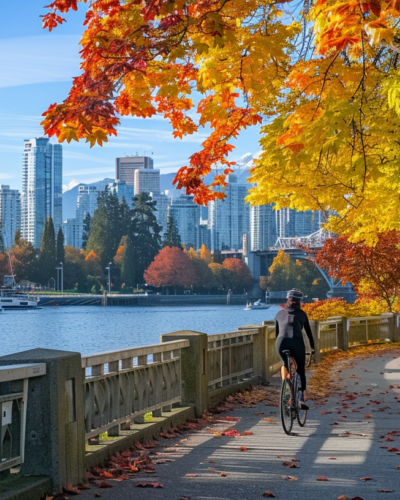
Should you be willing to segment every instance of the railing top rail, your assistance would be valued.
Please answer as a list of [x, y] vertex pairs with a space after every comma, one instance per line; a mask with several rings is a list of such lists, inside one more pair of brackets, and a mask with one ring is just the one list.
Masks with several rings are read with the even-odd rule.
[[348, 321], [352, 321], [369, 320], [380, 320], [387, 319], [391, 316], [385, 315], [378, 315], [380, 316], [375, 316], [357, 317], [352, 317], [348, 318], [347, 317]]
[[130, 358], [171, 351], [181, 349], [190, 346], [190, 341], [185, 339], [186, 340], [178, 340], [154, 345], [139, 347], [115, 351], [111, 351], [89, 355], [89, 356], [82, 357], [82, 368], [94, 366]]
[[28, 364], [20, 364], [0, 366], [0, 382], [6, 382], [41, 376], [46, 374], [46, 363], [30, 363]]
[[319, 321], [320, 326], [321, 325], [338, 324], [339, 324], [343, 321], [341, 320], [331, 319], [327, 319], [329, 320]]
[[255, 335], [259, 334], [259, 330], [257, 329], [250, 329], [246, 330], [243, 330], [218, 334], [208, 335], [208, 342], [211, 342], [224, 339], [231, 338], [242, 337], [248, 335]]

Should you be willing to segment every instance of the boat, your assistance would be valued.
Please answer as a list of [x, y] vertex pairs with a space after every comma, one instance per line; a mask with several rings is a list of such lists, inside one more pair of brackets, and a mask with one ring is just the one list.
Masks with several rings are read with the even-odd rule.
[[34, 308], [38, 306], [39, 299], [37, 297], [31, 296], [15, 288], [11, 287], [0, 287], [0, 303], [1, 311], [4, 309], [27, 309]]
[[271, 306], [265, 303], [261, 302], [261, 299], [258, 300], [253, 303], [253, 304], [250, 302], [247, 303], [245, 308], [243, 309], [246, 310], [267, 309]]

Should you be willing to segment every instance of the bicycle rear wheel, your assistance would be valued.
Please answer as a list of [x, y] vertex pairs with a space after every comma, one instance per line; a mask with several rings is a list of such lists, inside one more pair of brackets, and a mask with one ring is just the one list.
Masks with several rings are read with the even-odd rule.
[[298, 374], [296, 373], [295, 378], [296, 376], [295, 385], [296, 396], [297, 412], [297, 418], [298, 424], [302, 427], [305, 425], [307, 416], [307, 410], [301, 408], [301, 404], [303, 403], [303, 393], [300, 387], [300, 378]]
[[280, 409], [282, 426], [285, 433], [289, 435], [292, 429], [294, 417], [291, 406], [293, 400], [290, 382], [286, 378], [282, 383], [281, 394]]

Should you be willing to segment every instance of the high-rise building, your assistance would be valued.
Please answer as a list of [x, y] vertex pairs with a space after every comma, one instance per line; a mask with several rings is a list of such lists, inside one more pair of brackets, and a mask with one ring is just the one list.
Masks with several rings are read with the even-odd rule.
[[13, 190], [7, 185], [0, 185], [0, 217], [2, 237], [3, 237], [4, 249], [8, 249], [13, 245], [16, 231], [21, 229], [21, 196], [19, 190]]
[[181, 238], [181, 243], [187, 245], [187, 247], [192, 247], [197, 250], [201, 247], [199, 234], [200, 228], [200, 219], [201, 211], [200, 206], [195, 203], [193, 195], [182, 195], [176, 198], [172, 198], [168, 210], [168, 216], [173, 218]]
[[155, 193], [160, 193], [160, 170], [141, 169], [137, 169], [134, 173], [134, 194], [137, 195], [143, 192], [148, 193], [152, 192]]
[[134, 186], [134, 171], [140, 169], [151, 170], [154, 168], [153, 163], [153, 159], [149, 157], [143, 156], [128, 156], [124, 157], [115, 159], [115, 181], [125, 181], [129, 185]]
[[242, 249], [243, 243], [243, 235], [247, 234], [249, 230], [249, 206], [245, 201], [249, 188], [249, 184], [239, 184], [237, 181], [237, 176], [233, 174], [229, 174], [228, 179], [228, 184], [225, 189], [225, 193], [226, 197], [223, 201], [217, 200], [210, 202], [208, 206], [208, 227], [211, 232], [211, 251], [236, 250]]
[[84, 221], [88, 213], [92, 217], [97, 207], [97, 199], [100, 193], [95, 186], [80, 184], [78, 187], [78, 192], [76, 213], [76, 217], [72, 219], [68, 219], [64, 223], [64, 230], [65, 246], [72, 246], [76, 248], [82, 248], [82, 241]]
[[150, 192], [150, 197], [151, 195], [152, 200], [156, 202], [156, 210], [155, 215], [157, 219], [157, 223], [162, 227], [161, 236], [163, 236], [167, 228], [168, 214], [168, 209], [170, 201], [169, 197], [165, 193], [161, 193], [157, 192], [156, 193]]
[[288, 208], [283, 208], [275, 212], [275, 214], [277, 233], [277, 237], [290, 237], [288, 238], [307, 236], [319, 230], [323, 221], [323, 213], [319, 211], [299, 211]]
[[266, 250], [270, 247], [274, 246], [277, 238], [276, 223], [275, 211], [273, 209], [273, 204], [268, 205], [250, 206], [250, 250], [255, 251]]
[[48, 217], [52, 217], [56, 234], [62, 224], [62, 146], [58, 144], [51, 144], [48, 138], [38, 137], [30, 140], [26, 140], [23, 153], [22, 190], [21, 203], [21, 231], [22, 237], [32, 243], [35, 248], [39, 248], [46, 220]]
[[126, 181], [116, 180], [115, 182], [108, 184], [108, 188], [111, 193], [116, 193], [121, 204], [123, 197], [130, 207], [132, 207], [132, 200], [134, 193], [133, 186], [126, 183]]

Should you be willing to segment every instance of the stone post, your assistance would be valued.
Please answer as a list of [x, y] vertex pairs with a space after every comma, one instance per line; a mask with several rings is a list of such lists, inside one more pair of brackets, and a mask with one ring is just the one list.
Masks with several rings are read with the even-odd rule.
[[181, 402], [182, 406], [194, 406], [196, 417], [201, 417], [208, 407], [208, 336], [204, 333], [187, 330], [183, 330], [167, 334], [161, 336], [161, 342], [167, 342], [186, 339], [190, 341], [190, 346], [181, 350], [181, 370], [182, 398]]
[[42, 475], [50, 477], [54, 494], [58, 492], [69, 483], [76, 484], [86, 480], [85, 459], [85, 437], [84, 414], [83, 375], [81, 364], [81, 357], [79, 353], [46, 349], [34, 349], [10, 355], [0, 357], [0, 366], [30, 363], [46, 363], [46, 375], [30, 379], [28, 389], [25, 446], [25, 460], [21, 467], [21, 473], [27, 475]]

